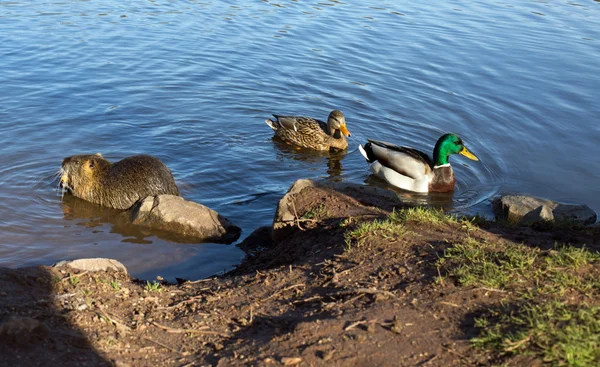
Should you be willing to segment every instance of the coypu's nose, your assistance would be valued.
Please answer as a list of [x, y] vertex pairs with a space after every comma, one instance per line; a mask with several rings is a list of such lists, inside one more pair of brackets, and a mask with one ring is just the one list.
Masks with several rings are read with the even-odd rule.
[[72, 158], [70, 157], [66, 157], [68, 158], [64, 158], [62, 161], [62, 166], [63, 166], [71, 162]]

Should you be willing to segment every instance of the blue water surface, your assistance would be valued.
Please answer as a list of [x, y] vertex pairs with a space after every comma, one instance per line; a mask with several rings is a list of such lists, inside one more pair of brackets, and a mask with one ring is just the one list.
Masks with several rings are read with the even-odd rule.
[[[457, 156], [452, 160], [458, 179], [457, 189], [445, 205], [456, 210], [488, 213], [491, 196], [512, 192], [527, 193], [563, 201], [587, 204], [600, 211], [600, 103], [600, 3], [596, 1], [452, 1], [419, 3], [408, 1], [124, 1], [106, 0], [90, 1], [0, 1], [0, 266], [18, 267], [83, 257], [110, 257], [122, 261], [134, 276], [200, 278], [231, 268], [245, 256], [235, 245], [177, 243], [151, 232], [132, 232], [119, 226], [104, 212], [63, 202], [56, 189], [55, 174], [64, 156], [100, 152], [112, 161], [140, 153], [158, 156], [171, 168], [185, 198], [208, 205], [244, 229], [242, 239], [254, 229], [271, 222], [277, 202], [294, 180], [307, 177], [378, 185], [355, 147], [369, 137], [430, 151], [442, 132], [457, 132], [481, 161], [476, 163]], [[295, 151], [275, 143], [264, 120], [273, 113], [307, 115], [324, 119], [333, 108], [344, 111], [352, 136], [348, 153], [339, 157]]]

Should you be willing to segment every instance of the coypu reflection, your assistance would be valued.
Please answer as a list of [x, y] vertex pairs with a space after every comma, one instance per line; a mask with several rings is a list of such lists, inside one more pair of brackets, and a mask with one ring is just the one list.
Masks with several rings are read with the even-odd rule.
[[120, 234], [123, 238], [120, 242], [125, 242], [139, 244], [150, 244], [153, 242], [148, 238], [155, 236], [163, 240], [177, 243], [190, 244], [199, 242], [196, 240], [169, 232], [157, 230], [135, 225], [131, 223], [129, 212], [100, 206], [86, 201], [69, 194], [63, 196], [62, 204], [63, 216], [64, 220], [74, 221], [76, 225], [91, 228], [99, 227], [106, 224], [111, 225], [110, 233]]

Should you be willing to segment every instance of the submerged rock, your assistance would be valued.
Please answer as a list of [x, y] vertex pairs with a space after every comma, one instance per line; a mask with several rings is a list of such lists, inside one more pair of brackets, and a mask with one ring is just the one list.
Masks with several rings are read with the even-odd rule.
[[521, 195], [506, 195], [493, 200], [492, 205], [494, 212], [498, 218], [516, 222], [522, 222], [529, 223], [545, 221], [572, 221], [586, 225], [595, 223], [597, 217], [595, 212], [586, 205], [573, 205], [560, 203], [545, 199]]
[[54, 265], [56, 267], [61, 267], [66, 266], [77, 270], [84, 271], [91, 271], [91, 272], [112, 270], [115, 271], [127, 273], [126, 267], [120, 262], [114, 259], [100, 258], [85, 258], [71, 261], [62, 261]]
[[160, 195], [145, 198], [132, 207], [130, 211], [131, 219], [134, 224], [167, 231], [194, 238], [204, 242], [231, 243], [238, 239], [241, 233], [241, 229], [213, 210], [203, 205], [186, 200], [181, 197], [172, 195]]

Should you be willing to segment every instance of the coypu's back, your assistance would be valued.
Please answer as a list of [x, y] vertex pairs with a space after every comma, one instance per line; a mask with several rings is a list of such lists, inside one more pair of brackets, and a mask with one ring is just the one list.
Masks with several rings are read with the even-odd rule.
[[148, 196], [167, 194], [179, 196], [179, 190], [169, 169], [157, 158], [146, 155], [136, 155], [111, 164], [100, 155], [84, 155], [70, 157], [63, 160], [63, 180], [73, 195], [94, 203], [118, 209], [128, 209], [137, 201]]

